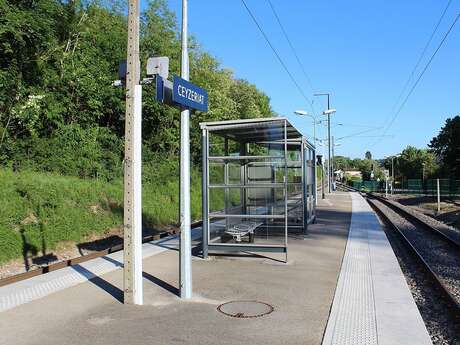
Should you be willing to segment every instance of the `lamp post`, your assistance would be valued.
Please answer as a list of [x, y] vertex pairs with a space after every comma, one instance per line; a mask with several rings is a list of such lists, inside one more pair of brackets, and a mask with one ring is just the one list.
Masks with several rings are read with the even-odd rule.
[[331, 159], [331, 132], [330, 119], [330, 115], [336, 112], [336, 109], [329, 109], [325, 111], [324, 110], [323, 115], [327, 115], [328, 119], [328, 185], [329, 183], [328, 190], [330, 194], [331, 192], [332, 173], [331, 168], [332, 164]]
[[331, 137], [330, 128], [331, 130], [330, 123], [330, 115], [336, 112], [336, 110], [330, 108], [330, 94], [328, 93], [317, 93], [319, 94], [314, 94], [314, 96], [327, 96], [327, 110], [323, 112], [323, 115], [327, 115], [328, 119], [328, 190], [330, 194], [331, 192]]

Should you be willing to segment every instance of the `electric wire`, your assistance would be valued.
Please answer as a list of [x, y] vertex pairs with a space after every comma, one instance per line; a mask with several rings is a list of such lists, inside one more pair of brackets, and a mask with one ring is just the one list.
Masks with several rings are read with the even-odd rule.
[[362, 131], [361, 131], [354, 133], [338, 138], [336, 139], [342, 139], [355, 136], [366, 133], [373, 131], [375, 131], [383, 127], [376, 127], [378, 128], [369, 129]]
[[273, 45], [252, 12], [245, 2], [245, 0], [241, 0], [246, 10], [250, 16], [260, 32], [280, 63], [299, 92], [302, 96], [307, 102], [307, 103], [311, 105], [311, 103], [309, 99], [305, 94], [296, 80], [281, 57], [278, 52]]
[[364, 138], [376, 138], [385, 137], [392, 138], [396, 136], [392, 135], [377, 135], [361, 136], [358, 135], [356, 136], [341, 138], [340, 137], [341, 141], [343, 139], [347, 139]]
[[[296, 50], [293, 45], [275, 9], [271, 1], [272, 0], [267, 0], [268, 3], [276, 19], [278, 24], [281, 29], [284, 36], [290, 47], [297, 62], [300, 67], [303, 74], [309, 86], [313, 93], [315, 93], [315, 91], [312, 83], [310, 78], [307, 73], [305, 68], [298, 55]], [[315, 117], [317, 113], [315, 108], [314, 110], [313, 102], [310, 105], [315, 115]]]
[[342, 126], [347, 127], [354, 127], [371, 128], [381, 128], [384, 126], [373, 126], [358, 124], [341, 123]]
[[[415, 82], [406, 96], [404, 100], [400, 105], [397, 111], [392, 118], [390, 122], [386, 127], [382, 135], [385, 135], [392, 125], [398, 116], [412, 94], [433, 60], [451, 32], [460, 17], [460, 14], [457, 14], [451, 25], [445, 34], [443, 38], [432, 55]], [[375, 146], [379, 141], [378, 139], [371, 147]]]
[[407, 88], [410, 82], [412, 81], [416, 71], [420, 64], [422, 60], [438, 29], [452, 1], [453, 0], [449, 0], [432, 32], [426, 44], [425, 45], [423, 50], [418, 59], [407, 80], [397, 99], [397, 100], [392, 109], [394, 110], [399, 103]]

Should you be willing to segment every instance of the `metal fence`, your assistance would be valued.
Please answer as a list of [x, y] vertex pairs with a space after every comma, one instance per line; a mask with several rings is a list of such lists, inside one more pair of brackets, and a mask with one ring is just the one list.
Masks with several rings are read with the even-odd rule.
[[[408, 179], [401, 182], [397, 180], [393, 188], [393, 194], [411, 194], [423, 196], [437, 196], [437, 179]], [[460, 199], [460, 180], [448, 179], [439, 179], [439, 189], [441, 197], [446, 198], [456, 199], [456, 200]], [[385, 181], [352, 181], [352, 187], [363, 190], [373, 192], [385, 192]], [[391, 183], [388, 187], [388, 192], [391, 192]]]

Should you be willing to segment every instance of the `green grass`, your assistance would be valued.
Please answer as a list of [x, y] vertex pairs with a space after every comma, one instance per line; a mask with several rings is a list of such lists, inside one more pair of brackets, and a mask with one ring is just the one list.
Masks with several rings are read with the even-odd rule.
[[[60, 242], [69, 241], [78, 243], [95, 234], [102, 234], [108, 230], [122, 225], [123, 209], [123, 188], [122, 179], [110, 182], [72, 177], [48, 173], [28, 172], [15, 172], [5, 169], [0, 169], [0, 255], [0, 264], [21, 257], [24, 252], [34, 255], [48, 253], [54, 249]], [[144, 173], [143, 192], [143, 221], [145, 226], [151, 227], [168, 224], [177, 224], [178, 220], [179, 189], [178, 179], [174, 174], [167, 176], [151, 175], [149, 169]], [[193, 219], [199, 219], [201, 215], [201, 183], [199, 171], [192, 170], [191, 210]]]

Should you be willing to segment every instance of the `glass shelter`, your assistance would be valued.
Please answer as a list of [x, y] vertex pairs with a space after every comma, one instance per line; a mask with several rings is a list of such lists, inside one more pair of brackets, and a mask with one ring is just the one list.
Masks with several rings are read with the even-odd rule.
[[276, 117], [272, 118], [211, 122], [201, 123], [203, 159], [203, 189], [202, 193], [203, 209], [203, 257], [207, 256], [209, 251], [233, 251], [276, 252], [287, 253], [289, 235], [306, 235], [307, 225], [315, 219], [316, 180], [315, 175], [315, 148], [286, 118]]

